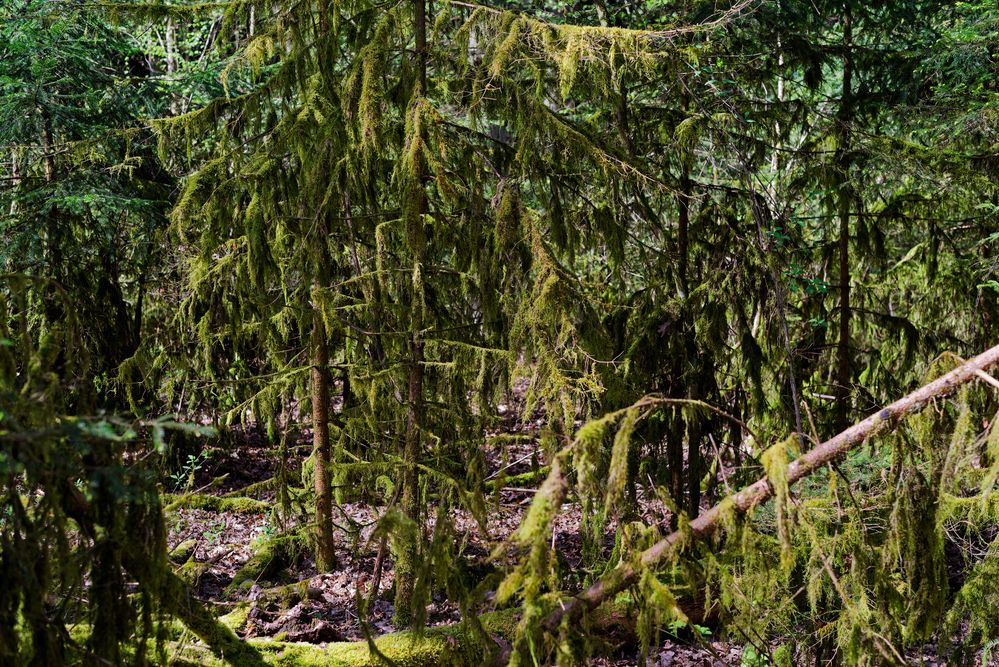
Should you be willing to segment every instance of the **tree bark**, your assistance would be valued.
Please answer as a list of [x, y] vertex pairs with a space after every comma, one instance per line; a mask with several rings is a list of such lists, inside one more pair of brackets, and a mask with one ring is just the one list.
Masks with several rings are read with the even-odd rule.
[[[999, 362], [999, 346], [996, 346], [928, 384], [827, 440], [789, 464], [787, 471], [788, 486], [792, 485], [845, 454], [852, 448], [924, 407], [932, 399], [951, 394], [962, 385], [979, 377], [988, 368]], [[653, 568], [679, 547], [687, 536], [678, 532], [673, 532], [640, 554], [636, 562], [622, 563], [583, 592], [559, 607], [544, 620], [543, 627], [550, 633], [557, 630], [564, 617], [575, 619], [588, 610], [596, 608], [618, 593], [634, 585], [645, 568]], [[713, 535], [719, 528], [727, 506], [742, 514], [773, 497], [774, 489], [768, 477], [764, 477], [701, 514], [689, 523], [689, 540], [694, 541]]]
[[[402, 509], [405, 515], [419, 531], [422, 525], [420, 519], [419, 465], [422, 447], [424, 376], [424, 343], [421, 338], [423, 325], [422, 316], [415, 307], [409, 341], [410, 362], [408, 384], [408, 413], [405, 440], [403, 444], [403, 482], [401, 496]], [[395, 625], [409, 625], [413, 619], [413, 595], [421, 536], [417, 534], [408, 539], [396, 549]], [[426, 0], [414, 0], [414, 25], [418, 79], [418, 89], [415, 94], [422, 97], [426, 94], [427, 82]], [[415, 176], [420, 188], [420, 198], [417, 213], [421, 218], [417, 224], [423, 225], [422, 217], [427, 211], [427, 200], [423, 188], [424, 166], [420, 158]], [[419, 245], [413, 248], [417, 266], [423, 264], [422, 230]]]
[[[165, 65], [167, 78], [173, 88], [177, 83], [178, 61], [177, 34], [177, 25], [173, 18], [166, 18], [164, 46], [165, 50]], [[177, 116], [185, 111], [182, 97], [173, 89], [170, 94], [169, 110], [171, 116]]]
[[[62, 260], [59, 236], [59, 227], [58, 212], [54, 206], [50, 206], [46, 218], [46, 250], [50, 271], [56, 281], [61, 281], [62, 275]], [[47, 108], [42, 108], [41, 113], [42, 126], [41, 131], [41, 139], [44, 180], [47, 185], [51, 185], [55, 179], [55, 170], [54, 143], [51, 117]]]
[[[681, 159], [678, 198], [678, 280], [684, 301], [681, 313], [680, 334], [683, 338], [683, 345], [688, 361], [697, 364], [697, 378], [692, 381], [684, 374], [676, 379], [687, 385], [687, 399], [699, 401], [703, 367], [696, 341], [696, 326], [689, 299], [689, 238], [690, 206], [693, 193], [693, 185], [688, 158], [684, 155]], [[686, 436], [687, 440], [686, 481], [686, 510], [690, 518], [697, 517], [700, 509], [700, 485], [702, 424], [698, 415], [691, 415], [687, 420]], [[684, 83], [681, 106], [685, 117], [689, 112], [690, 98]], [[683, 484], [681, 480], [674, 500], [679, 508], [683, 508]]]
[[415, 12], [414, 23], [418, 72], [421, 95], [425, 95], [427, 91], [427, 46], [426, 23], [426, 0], [414, 0], [414, 8]]
[[[409, 409], [403, 455], [404, 468], [401, 501], [404, 514], [417, 527], [421, 526], [420, 517], [420, 500], [418, 467], [422, 446], [421, 437], [423, 402], [423, 360], [424, 343], [414, 338], [410, 341], [411, 365], [409, 373], [408, 394]], [[396, 571], [395, 620], [397, 625], [406, 625], [412, 621], [412, 597], [415, 583], [418, 554], [418, 537], [414, 537], [400, 547], [396, 556]]]
[[315, 311], [312, 332], [312, 366], [311, 377], [314, 477], [314, 487], [316, 498], [316, 567], [321, 572], [330, 572], [336, 565], [333, 536], [332, 507], [332, 492], [330, 478], [331, 450], [329, 432], [330, 408], [329, 377], [329, 352], [327, 336], [321, 313]]
[[843, 22], [843, 74], [839, 114], [837, 118], [839, 139], [837, 149], [835, 170], [837, 187], [839, 230], [839, 268], [840, 302], [839, 337], [837, 348], [836, 427], [841, 430], [849, 424], [850, 406], [851, 363], [850, 348], [851, 294], [849, 253], [850, 231], [850, 215], [852, 192], [849, 181], [850, 159], [850, 123], [852, 119], [852, 25], [849, 8], [845, 6]]

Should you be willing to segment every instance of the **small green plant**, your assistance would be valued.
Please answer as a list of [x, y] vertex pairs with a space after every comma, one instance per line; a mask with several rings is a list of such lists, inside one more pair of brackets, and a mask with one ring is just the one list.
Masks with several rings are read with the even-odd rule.
[[696, 633], [699, 637], [704, 638], [711, 636], [711, 632], [710, 628], [696, 624], [689, 624], [685, 621], [677, 619], [669, 623], [667, 627], [667, 632], [675, 638], [678, 638], [680, 631], [685, 628], [689, 627], [692, 632]]
[[757, 650], [755, 646], [751, 644], [744, 647], [741, 657], [740, 667], [769, 667], [770, 662], [767, 656]]
[[225, 521], [219, 520], [210, 526], [204, 533], [204, 537], [207, 541], [209, 545], [214, 545], [220, 541], [221, 537], [225, 530], [226, 526]]
[[997, 645], [999, 647], [999, 638], [992, 639], [985, 644], [982, 651], [981, 663], [982, 667], [988, 667], [991, 663], [993, 655], [993, 651]]
[[254, 548], [258, 547], [276, 536], [279, 532], [277, 528], [269, 518], [264, 524], [255, 529], [256, 534], [253, 540], [253, 544]]
[[188, 492], [193, 486], [195, 477], [198, 472], [203, 469], [209, 458], [207, 452], [203, 451], [195, 455], [194, 454], [188, 455], [186, 462], [175, 472], [170, 475], [170, 478], [173, 483], [175, 492]]

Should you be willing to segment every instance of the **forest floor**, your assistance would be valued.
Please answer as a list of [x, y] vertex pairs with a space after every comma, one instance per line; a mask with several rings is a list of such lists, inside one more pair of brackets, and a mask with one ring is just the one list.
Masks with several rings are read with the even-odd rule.
[[[338, 571], [319, 574], [308, 554], [267, 579], [232, 588], [234, 576], [264, 542], [282, 531], [262, 504], [228, 509], [167, 508], [168, 549], [184, 545], [198, 596], [224, 612], [243, 602], [251, 602], [247, 622], [238, 633], [244, 637], [279, 637], [283, 640], [316, 643], [359, 640], [364, 636], [358, 613], [358, 591], [369, 596], [379, 545], [370, 536], [382, 508], [363, 502], [336, 503], [334, 522], [361, 528], [353, 540], [347, 531], [337, 531]], [[254, 430], [247, 430], [230, 449], [218, 450], [192, 470], [191, 493], [222, 498], [240, 494], [240, 490], [274, 477], [277, 466], [276, 452]], [[455, 510], [451, 513], [456, 532], [465, 542], [464, 553], [484, 556], [516, 530], [543, 475], [535, 483], [503, 488], [488, 506], [489, 521], [486, 535], [467, 511]], [[522, 436], [516, 439], [504, 438], [502, 445], [487, 437], [488, 477], [502, 472], [507, 478], [531, 471], [541, 420], [525, 423], [512, 419], [493, 435]], [[699, 642], [666, 641], [650, 653], [648, 664], [658, 667], [713, 667], [741, 665], [742, 645], [708, 640]], [[579, 505], [566, 504], [556, 522], [554, 543], [569, 566], [582, 560]], [[394, 608], [389, 594], [394, 577], [391, 556], [385, 556], [379, 588], [380, 593], [370, 610], [369, 627], [377, 635], [398, 630], [392, 623]], [[276, 603], [266, 594], [270, 588], [307, 581], [308, 597], [289, 607]], [[453, 624], [462, 618], [456, 604], [437, 598], [428, 607], [429, 625]], [[638, 664], [635, 654], [596, 659], [591, 663], [602, 667], [621, 667]], [[307, 440], [290, 447], [289, 468], [298, 469], [311, 448]], [[653, 499], [643, 503], [647, 521], [668, 521], [668, 511]], [[274, 490], [264, 489], [247, 495], [267, 503], [276, 502]], [[614, 526], [609, 526], [608, 547], [612, 544]], [[291, 475], [292, 486], [302, 484]], [[293, 520], [284, 530], [295, 527]]]
[[[334, 506], [336, 524], [355, 527], [353, 540], [347, 530], [336, 531], [339, 567], [335, 573], [318, 573], [312, 559], [306, 553], [275, 573], [240, 586], [230, 585], [240, 569], [268, 539], [282, 533], [263, 503], [224, 509], [167, 508], [168, 545], [171, 550], [184, 544], [188, 572], [199, 597], [217, 607], [220, 615], [242, 603], [250, 603], [246, 622], [238, 631], [242, 637], [270, 637], [295, 642], [323, 643], [364, 639], [358, 612], [358, 594], [369, 596], [378, 555], [378, 540], [370, 537], [382, 508], [363, 502], [346, 502]], [[193, 472], [192, 492], [222, 498], [240, 494], [248, 486], [273, 478], [277, 464], [275, 449], [250, 429], [233, 446], [201, 461]], [[486, 535], [466, 511], [453, 510], [455, 531], [465, 543], [465, 553], [483, 557], [517, 528], [533, 497], [535, 484], [504, 488], [488, 507], [489, 521]], [[710, 635], [699, 641], [682, 639], [683, 633], [675, 641], [665, 640], [651, 651], [646, 664], [655, 667], [741, 667], [766, 663], [744, 662], [745, 641], [717, 641]], [[512, 476], [530, 471], [540, 422], [523, 423], [510, 419], [501, 432], [522, 437], [497, 444], [496, 438], [487, 438], [488, 474]], [[582, 560], [579, 505], [566, 504], [557, 521], [553, 541], [570, 568]], [[368, 620], [371, 633], [380, 634], [397, 630], [392, 621], [394, 610], [390, 594], [393, 578], [391, 555], [385, 555], [377, 597]], [[428, 608], [429, 625], [453, 624], [461, 619], [457, 606], [437, 597]], [[291, 605], [279, 603], [270, 592], [283, 585], [307, 582], [308, 593]], [[656, 500], [639, 496], [645, 522], [667, 525], [669, 512]], [[934, 646], [907, 654], [907, 664], [941, 667], [947, 662], [937, 656]], [[640, 664], [633, 647], [624, 654], [592, 660], [597, 667], [622, 667]], [[289, 448], [289, 468], [298, 469], [311, 447], [305, 440]], [[269, 504], [275, 502], [274, 490], [265, 489], [247, 495]], [[614, 525], [608, 528], [608, 549], [613, 542]], [[295, 528], [293, 519], [283, 530]], [[292, 486], [302, 483], [292, 475]]]

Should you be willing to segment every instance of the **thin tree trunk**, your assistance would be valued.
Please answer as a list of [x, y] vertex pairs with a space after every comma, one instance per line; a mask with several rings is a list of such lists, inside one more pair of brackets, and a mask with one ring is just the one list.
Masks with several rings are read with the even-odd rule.
[[[682, 410], [678, 406], [672, 410], [672, 417], [667, 435], [667, 460], [670, 476], [670, 493], [678, 511], [673, 513], [670, 518], [670, 530], [676, 530], [679, 525], [679, 512], [683, 507], [684, 490], [683, 441], [686, 429], [686, 421]], [[679, 364], [673, 364], [673, 370], [675, 382], [679, 381], [682, 368]]]
[[851, 379], [850, 332], [851, 308], [851, 280], [849, 256], [850, 228], [850, 214], [852, 190], [849, 184], [850, 154], [850, 123], [852, 119], [852, 26], [849, 8], [845, 6], [843, 24], [843, 77], [838, 123], [839, 143], [837, 149], [836, 180], [838, 192], [840, 312], [839, 337], [837, 348], [836, 427], [842, 430], [849, 422], [851, 393], [850, 389]]
[[[61, 280], [61, 269], [62, 261], [59, 243], [58, 214], [55, 207], [50, 207], [47, 214], [46, 237], [46, 251], [50, 270], [57, 281]], [[42, 158], [45, 184], [50, 185], [54, 182], [55, 172], [54, 143], [51, 124], [51, 118], [46, 108], [42, 109], [41, 116], [42, 123], [41, 140], [43, 154]]]
[[[697, 360], [696, 327], [689, 303], [689, 239], [690, 205], [693, 193], [693, 186], [690, 174], [690, 167], [686, 157], [682, 158], [677, 199], [678, 207], [678, 245], [679, 265], [678, 270], [680, 290], [684, 301], [681, 313], [680, 334], [683, 338], [683, 348], [686, 354], [688, 363], [702, 363]], [[701, 461], [700, 450], [702, 427], [699, 415], [691, 415], [687, 421], [686, 434], [687, 438], [686, 509], [689, 517], [695, 517], [699, 514], [700, 494], [700, 477]], [[688, 381], [687, 398], [693, 400], [701, 399], [699, 392], [702, 378], [698, 377], [692, 381]], [[689, 94], [684, 87], [682, 106], [684, 116], [689, 112]], [[682, 496], [677, 496], [675, 500], [679, 509], [683, 507]], [[683, 492], [681, 483], [679, 493]]]
[[311, 378], [314, 478], [314, 487], [316, 499], [316, 567], [321, 572], [330, 572], [336, 565], [333, 536], [332, 509], [332, 492], [330, 478], [331, 450], [329, 432], [330, 408], [329, 375], [329, 350], [326, 330], [320, 313], [316, 311], [314, 315], [312, 334], [312, 365]]
[[679, 186], [679, 192], [677, 196], [678, 210], [678, 254], [679, 260], [678, 276], [683, 298], [686, 299], [688, 295], [689, 238], [688, 233], [690, 214], [690, 201], [692, 194], [692, 185], [688, 166], [684, 165], [681, 171]]
[[[419, 531], [421, 526], [419, 465], [422, 447], [423, 404], [424, 386], [424, 343], [421, 338], [423, 322], [418, 308], [414, 308], [409, 344], [410, 360], [408, 384], [408, 413], [405, 440], [403, 444], [403, 482], [401, 500], [403, 513]], [[396, 572], [395, 621], [397, 625], [408, 625], [413, 619], [413, 596], [421, 535], [418, 533], [396, 548]], [[426, 0], [414, 0], [414, 24], [418, 81], [418, 97], [426, 94], [427, 78]], [[423, 226], [422, 216], [426, 213], [427, 203], [423, 185], [424, 169], [421, 161], [417, 164], [415, 177], [420, 189], [420, 199], [417, 212], [421, 219], [416, 224]], [[421, 230], [418, 247], [413, 247], [416, 265], [423, 265], [422, 231]]]
[[414, 0], [415, 10], [414, 24], [416, 44], [416, 50], [419, 82], [421, 90], [421, 95], [427, 94], [427, 57], [426, 12], [426, 0]]
[[[743, 514], [772, 498], [775, 492], [769, 478], [765, 477], [730, 496], [689, 523], [689, 532], [673, 532], [640, 554], [638, 558], [621, 564], [589, 587], [586, 591], [556, 608], [543, 622], [543, 627], [549, 633], [557, 630], [564, 618], [575, 619], [587, 610], [593, 609], [620, 592], [634, 585], [646, 568], [653, 568], [686, 542], [704, 539], [720, 529], [727, 508]], [[981, 354], [941, 377], [902, 398], [817, 446], [788, 465], [787, 480], [789, 487], [842, 456], [851, 449], [921, 409], [933, 399], [951, 394], [961, 386], [979, 377], [985, 370], [999, 362], [999, 345]]]
[[[176, 22], [171, 18], [166, 18], [164, 46], [165, 44], [165, 66], [168, 80], [172, 86], [176, 84], [176, 77], [178, 69], [177, 29]], [[170, 115], [175, 116], [179, 115], [184, 111], [183, 98], [176, 92], [171, 92], [169, 105]]]
[[[11, 150], [11, 178], [10, 187], [12, 192], [16, 192], [20, 185], [21, 181], [21, 163], [19, 151], [16, 147]], [[17, 212], [17, 197], [12, 195], [9, 210], [9, 215], [14, 216]]]
[[[417, 527], [421, 526], [419, 479], [418, 467], [422, 447], [421, 436], [423, 405], [423, 381], [424, 377], [423, 358], [424, 344], [414, 337], [410, 342], [411, 362], [408, 387], [408, 401], [409, 409], [403, 455], [404, 471], [401, 501], [404, 514]], [[401, 545], [396, 558], [396, 602], [395, 619], [398, 626], [408, 624], [412, 619], [412, 599], [418, 555], [418, 538], [414, 538]]]

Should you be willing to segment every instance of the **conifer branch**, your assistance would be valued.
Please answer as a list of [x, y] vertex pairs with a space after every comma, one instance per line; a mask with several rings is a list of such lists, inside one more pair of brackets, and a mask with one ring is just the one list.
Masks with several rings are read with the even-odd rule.
[[[669, 39], [719, 28], [726, 25], [749, 12], [758, 0], [741, 0], [729, 8], [719, 13], [709, 20], [700, 23], [659, 30], [653, 30], [600, 26], [589, 26], [575, 25], [571, 26], [572, 30], [590, 32], [594, 34], [628, 36], [636, 36], [647, 39], [662, 38]], [[510, 11], [479, 3], [456, 0], [446, 0], [443, 4], [479, 11], [484, 11], [496, 14], [505, 14]], [[530, 19], [535, 23], [546, 26], [552, 25], [534, 19]]]

